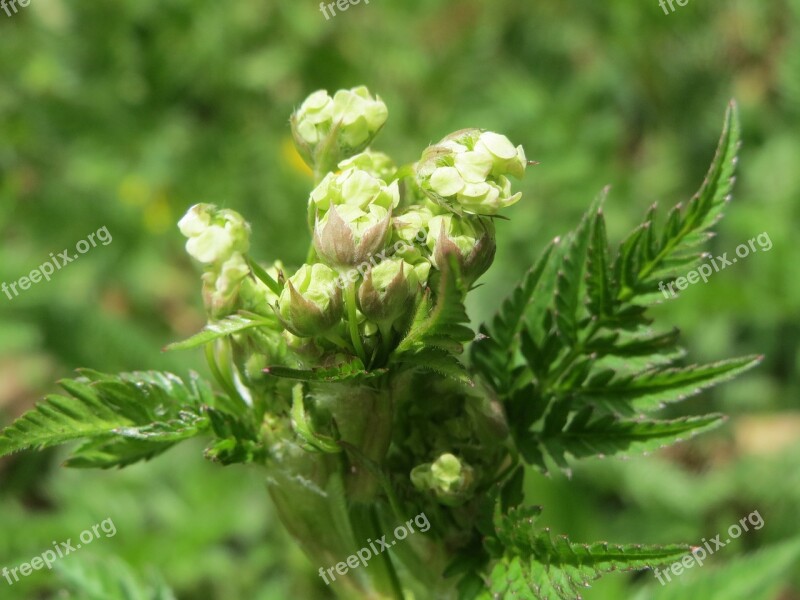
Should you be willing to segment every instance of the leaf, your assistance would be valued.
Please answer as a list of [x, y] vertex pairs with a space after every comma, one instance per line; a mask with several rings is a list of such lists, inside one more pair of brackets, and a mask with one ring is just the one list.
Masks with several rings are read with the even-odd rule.
[[103, 438], [93, 439], [74, 450], [69, 458], [64, 462], [64, 466], [74, 468], [97, 468], [101, 469], [122, 468], [141, 461], [148, 461], [158, 456], [174, 446], [174, 442], [156, 442], [125, 438], [112, 437], [108, 439]]
[[562, 261], [556, 280], [555, 307], [556, 326], [559, 332], [567, 341], [575, 342], [578, 330], [578, 315], [579, 301], [582, 281], [586, 266], [588, 249], [593, 227], [592, 223], [597, 216], [608, 192], [606, 187], [588, 209], [575, 232], [571, 236], [568, 250]]
[[631, 376], [622, 377], [601, 386], [593, 387], [588, 385], [579, 389], [576, 393], [581, 400], [595, 404], [603, 403], [611, 407], [617, 406], [621, 410], [633, 410], [646, 412], [662, 408], [668, 403], [679, 402], [697, 394], [705, 389], [729, 380], [759, 364], [763, 357], [759, 356], [747, 356], [703, 365], [694, 365], [682, 368], [667, 368], [659, 367]]
[[536, 291], [554, 248], [561, 241], [557, 238], [547, 246], [532, 268], [525, 275], [522, 280], [503, 303], [493, 320], [491, 329], [485, 326], [481, 328], [482, 337], [472, 344], [470, 356], [472, 364], [486, 377], [492, 379], [497, 390], [504, 394], [509, 393], [511, 383], [509, 377], [514, 359], [513, 350], [516, 337], [523, 328], [523, 317], [528, 306]]
[[581, 591], [589, 586], [589, 582], [610, 571], [642, 569], [678, 560], [689, 551], [688, 546], [680, 545], [657, 546], [635, 545], [614, 545], [604, 542], [585, 544], [572, 543], [566, 536], [551, 537], [549, 529], [537, 530], [534, 525], [541, 511], [541, 507], [524, 507], [510, 510], [507, 515], [497, 517], [495, 521], [498, 541], [504, 551], [491, 572], [489, 589], [481, 595], [481, 600], [548, 600], [580, 598]]
[[[654, 291], [658, 286], [658, 280], [651, 277], [655, 274], [664, 279], [668, 279], [671, 273], [680, 274], [676, 269], [687, 268], [701, 256], [694, 250], [710, 238], [708, 231], [721, 217], [722, 211], [730, 199], [740, 140], [740, 129], [736, 104], [731, 102], [726, 113], [722, 132], [714, 159], [701, 187], [684, 208], [680, 203], [669, 213], [662, 235], [657, 237], [652, 230], [652, 209], [644, 226], [623, 244], [615, 268], [621, 282], [618, 298], [623, 301], [627, 301], [640, 294]], [[643, 241], [651, 235], [652, 247]]]
[[397, 347], [394, 354], [398, 356], [408, 352], [415, 353], [430, 347], [439, 348], [448, 352], [457, 354], [463, 351], [463, 344], [473, 339], [476, 335], [465, 323], [469, 322], [463, 302], [465, 294], [461, 280], [459, 267], [455, 257], [450, 256], [446, 267], [441, 270], [439, 287], [436, 297], [436, 301], [433, 305], [430, 292], [426, 291], [407, 334]]
[[[82, 371], [83, 378], [62, 381], [61, 386], [72, 396], [51, 395], [0, 433], [0, 456], [28, 448], [44, 448], [79, 439], [102, 440], [129, 438], [161, 444], [172, 443], [198, 435], [208, 427], [208, 422], [201, 413], [201, 405], [214, 397], [210, 389], [194, 375], [186, 382], [172, 374], [155, 372], [129, 373], [116, 376], [90, 371]], [[102, 462], [108, 460], [110, 451], [122, 451], [121, 462], [128, 464], [132, 449], [100, 444], [80, 447], [78, 463], [94, 460]], [[98, 452], [105, 453], [106, 459], [98, 457]]]
[[184, 350], [193, 348], [204, 345], [214, 340], [247, 330], [251, 328], [269, 326], [273, 325], [272, 321], [265, 319], [256, 319], [241, 315], [231, 315], [221, 320], [210, 323], [199, 333], [183, 341], [170, 344], [164, 348], [164, 351]]
[[117, 558], [111, 557], [100, 558], [82, 556], [75, 559], [55, 562], [55, 566], [60, 578], [64, 580], [69, 594], [65, 598], [77, 600], [175, 600], [174, 594], [159, 577], [152, 575], [145, 580], [137, 575], [128, 565]]
[[[706, 600], [772, 600], [781, 596], [780, 591], [786, 585], [787, 577], [791, 574], [796, 574], [800, 561], [800, 539], [796, 538], [769, 546], [751, 554], [740, 556], [718, 568], [700, 573], [693, 571], [683, 573], [680, 578], [668, 573], [661, 573], [662, 585], [653, 573], [652, 584], [640, 590], [633, 600], [682, 600], [686, 598], [702, 598]], [[707, 556], [703, 565], [708, 568], [715, 561], [715, 557]], [[667, 575], [671, 576], [671, 581], [666, 580]]]
[[687, 417], [670, 420], [624, 420], [610, 414], [595, 419], [593, 408], [586, 408], [576, 414], [562, 430], [543, 434], [536, 436], [543, 452], [545, 451], [560, 465], [566, 465], [565, 453], [579, 459], [592, 456], [609, 456], [620, 453], [630, 454], [646, 452], [658, 449], [719, 426], [725, 419], [722, 415], [715, 414], [699, 417]]
[[416, 352], [406, 352], [399, 355], [396, 360], [398, 365], [424, 370], [432, 371], [444, 376], [463, 382], [472, 387], [474, 383], [470, 378], [465, 366], [460, 361], [456, 356], [444, 350], [433, 347], [431, 348], [424, 348]]
[[342, 382], [366, 379], [378, 377], [386, 373], [387, 369], [377, 369], [367, 372], [361, 360], [355, 357], [334, 367], [323, 367], [305, 370], [279, 366], [271, 366], [264, 369], [265, 373], [274, 377], [304, 381]]
[[612, 316], [614, 309], [614, 300], [616, 293], [612, 286], [612, 282], [609, 273], [608, 243], [605, 226], [605, 222], [602, 212], [602, 208], [599, 208], [592, 222], [592, 229], [588, 254], [587, 273], [587, 290], [589, 299], [588, 306], [591, 314], [600, 317]]
[[342, 452], [342, 449], [335, 440], [327, 436], [324, 436], [315, 432], [311, 423], [308, 419], [305, 412], [303, 387], [302, 384], [296, 384], [293, 388], [292, 394], [293, 402], [291, 412], [291, 420], [292, 426], [295, 432], [305, 442], [304, 446], [307, 450], [333, 454]]

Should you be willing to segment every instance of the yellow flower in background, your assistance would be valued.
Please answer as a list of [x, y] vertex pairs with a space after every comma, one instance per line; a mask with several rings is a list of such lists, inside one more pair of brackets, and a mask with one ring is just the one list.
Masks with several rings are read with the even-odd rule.
[[293, 170], [309, 177], [313, 177], [313, 172], [303, 159], [295, 147], [292, 137], [286, 136], [281, 145], [281, 153], [283, 161]]

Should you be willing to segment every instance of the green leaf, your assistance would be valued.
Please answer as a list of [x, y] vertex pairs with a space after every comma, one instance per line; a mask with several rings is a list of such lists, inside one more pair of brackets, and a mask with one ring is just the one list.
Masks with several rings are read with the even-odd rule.
[[592, 222], [592, 229], [588, 254], [587, 273], [587, 290], [589, 299], [588, 306], [590, 313], [598, 317], [607, 317], [613, 314], [616, 292], [613, 288], [609, 272], [608, 242], [606, 232], [605, 221], [600, 207]]
[[653, 575], [651, 585], [643, 588], [635, 595], [634, 600], [683, 600], [687, 598], [701, 598], [705, 600], [771, 600], [779, 598], [789, 576], [797, 573], [800, 566], [800, 539], [795, 538], [760, 550], [751, 554], [740, 556], [716, 569], [712, 566], [716, 561], [716, 557], [707, 556], [702, 573], [696, 570], [685, 572], [679, 577], [672, 576], [672, 581], [666, 581], [666, 575], [662, 573], [663, 586]]
[[398, 356], [404, 353], [415, 353], [431, 347], [438, 348], [456, 354], [463, 351], [463, 344], [473, 339], [476, 335], [465, 323], [469, 322], [463, 302], [465, 291], [462, 284], [458, 264], [455, 257], [449, 257], [448, 265], [440, 272], [439, 287], [434, 305], [429, 291], [426, 292], [417, 310], [407, 334], [397, 347], [393, 355]]
[[316, 433], [305, 412], [303, 386], [299, 383], [293, 387], [292, 394], [293, 402], [291, 412], [291, 420], [293, 429], [304, 442], [303, 446], [310, 451], [316, 451], [326, 453], [340, 453], [342, 449], [333, 438]]
[[74, 559], [56, 562], [56, 570], [59, 576], [66, 584], [67, 599], [72, 600], [175, 600], [174, 594], [161, 579], [153, 574], [146, 579], [142, 578], [118, 558], [110, 557], [102, 558], [82, 556]]
[[[684, 208], [680, 203], [669, 214], [662, 235], [657, 237], [653, 231], [653, 209], [648, 215], [647, 220], [621, 248], [615, 269], [621, 283], [618, 299], [627, 301], [640, 294], [657, 290], [659, 279], [668, 279], [670, 275], [680, 275], [701, 257], [696, 248], [706, 242], [710, 236], [708, 231], [721, 217], [723, 209], [729, 201], [733, 184], [738, 149], [740, 145], [740, 130], [737, 107], [732, 101], [726, 113], [723, 129], [714, 159], [701, 187]], [[649, 238], [652, 247], [646, 242]]]
[[492, 322], [492, 327], [482, 326], [480, 331], [482, 336], [473, 343], [470, 353], [471, 362], [485, 377], [492, 379], [496, 389], [504, 394], [510, 393], [511, 383], [510, 375], [514, 358], [513, 349], [516, 337], [523, 328], [523, 316], [536, 291], [554, 248], [561, 240], [555, 239], [547, 246], [534, 265], [526, 274], [518, 285], [504, 302]]
[[592, 224], [600, 210], [608, 192], [606, 187], [588, 209], [575, 232], [570, 237], [569, 249], [563, 259], [557, 277], [555, 298], [556, 316], [556, 325], [559, 332], [565, 339], [571, 342], [575, 342], [578, 331], [578, 311], [582, 282], [586, 267], [588, 250], [593, 228]]
[[[0, 433], [0, 456], [28, 448], [44, 448], [79, 439], [110, 441], [127, 438], [159, 444], [154, 450], [163, 451], [163, 443], [172, 443], [198, 435], [209, 426], [200, 406], [214, 398], [210, 389], [194, 375], [186, 382], [172, 374], [155, 372], [129, 373], [116, 376], [89, 371], [82, 371], [83, 378], [62, 381], [61, 386], [72, 396], [51, 395]], [[99, 442], [95, 445], [80, 447], [76, 464], [94, 461], [110, 466], [108, 460], [114, 451], [121, 451], [120, 464], [129, 464], [131, 457], [138, 453], [144, 458], [153, 455], [123, 445], [105, 445]], [[98, 452], [104, 454], [105, 458], [99, 457]]]
[[489, 589], [481, 596], [482, 600], [536, 600], [577, 599], [591, 581], [611, 571], [638, 570], [675, 561], [687, 553], [690, 547], [682, 545], [657, 546], [635, 545], [614, 545], [604, 542], [585, 544], [574, 543], [564, 536], [553, 537], [548, 529], [537, 530], [534, 525], [541, 511], [541, 507], [524, 507], [510, 510], [507, 515], [495, 518], [497, 538], [504, 551], [491, 572]]
[[323, 367], [305, 370], [279, 366], [271, 366], [264, 369], [265, 373], [274, 377], [304, 381], [342, 382], [373, 378], [386, 374], [387, 369], [378, 369], [367, 371], [360, 359], [354, 357], [350, 360], [333, 367]]
[[210, 323], [199, 333], [183, 341], [170, 344], [164, 348], [164, 351], [184, 350], [193, 348], [204, 345], [214, 340], [247, 330], [256, 327], [272, 326], [274, 322], [263, 318], [257, 319], [242, 315], [231, 315], [219, 321]]
[[630, 454], [652, 451], [714, 428], [720, 425], [726, 419], [721, 415], [711, 415], [699, 417], [687, 417], [670, 420], [624, 420], [612, 415], [595, 417], [593, 408], [587, 408], [574, 415], [567, 425], [559, 431], [543, 433], [535, 437], [540, 445], [543, 452], [547, 452], [559, 465], [566, 465], [565, 455], [569, 454], [578, 459], [593, 456], [609, 456], [621, 453]]
[[399, 355], [396, 359], [397, 364], [403, 366], [416, 369], [432, 371], [474, 387], [474, 383], [470, 378], [466, 368], [456, 356], [439, 348], [431, 347], [421, 349], [415, 352], [405, 352]]
[[607, 384], [595, 387], [587, 385], [575, 392], [582, 401], [605, 406], [624, 412], [636, 411], [647, 412], [663, 408], [666, 404], [682, 401], [701, 392], [705, 389], [729, 380], [759, 364], [763, 357], [759, 356], [748, 356], [702, 365], [694, 365], [682, 368], [669, 368], [659, 367], [630, 376], [619, 377]]

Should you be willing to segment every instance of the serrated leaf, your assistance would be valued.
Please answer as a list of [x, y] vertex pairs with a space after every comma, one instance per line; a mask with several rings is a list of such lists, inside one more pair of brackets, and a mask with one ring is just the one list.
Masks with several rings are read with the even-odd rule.
[[606, 187], [601, 194], [593, 201], [590, 207], [584, 215], [576, 231], [571, 235], [567, 253], [563, 258], [556, 280], [555, 303], [555, 311], [556, 325], [560, 334], [567, 340], [573, 343], [576, 339], [578, 327], [578, 309], [583, 277], [586, 267], [588, 249], [592, 233], [592, 224], [609, 191]]
[[543, 450], [560, 466], [566, 464], [565, 454], [569, 454], [577, 459], [593, 456], [609, 456], [621, 453], [628, 455], [652, 451], [686, 439], [691, 436], [710, 430], [720, 425], [725, 419], [720, 415], [711, 415], [700, 417], [688, 417], [671, 420], [623, 420], [611, 414], [595, 418], [593, 409], [587, 408], [574, 415], [568, 424], [561, 431], [544, 433], [537, 437]]
[[587, 289], [589, 301], [588, 306], [591, 314], [600, 317], [610, 316], [613, 312], [614, 306], [615, 291], [612, 287], [612, 283], [609, 272], [608, 244], [604, 219], [602, 209], [598, 209], [592, 223], [592, 230], [588, 255], [587, 272]]
[[[660, 575], [665, 584], [661, 584], [653, 574], [651, 585], [641, 589], [632, 600], [683, 600], [687, 598], [701, 598], [705, 600], [771, 600], [780, 597], [780, 590], [786, 585], [787, 577], [792, 574], [796, 574], [800, 563], [800, 539], [797, 538], [769, 546], [753, 553], [738, 557], [716, 568], [711, 565], [713, 558], [706, 556], [705, 569], [700, 573], [695, 570], [683, 573], [680, 577], [675, 577], [670, 573]], [[671, 581], [666, 580], [667, 575], [671, 577]]]
[[[656, 273], [667, 280], [670, 272], [665, 266], [677, 255], [690, 262], [685, 263], [686, 268], [700, 256], [689, 251], [706, 242], [710, 235], [707, 230], [719, 220], [724, 207], [729, 200], [734, 180], [734, 175], [740, 141], [740, 129], [736, 104], [731, 102], [726, 113], [723, 129], [714, 159], [703, 183], [698, 191], [684, 207], [680, 204], [671, 210], [662, 234], [652, 250], [652, 257], [642, 261], [642, 253], [638, 254], [639, 261], [634, 261], [633, 242], [620, 253], [620, 260], [616, 271], [625, 285], [621, 286], [619, 298], [627, 302], [639, 293], [651, 291], [658, 281], [651, 277]], [[677, 271], [678, 265], [672, 265]]]
[[[44, 448], [79, 439], [135, 438], [141, 441], [148, 440], [155, 443], [174, 442], [194, 436], [206, 429], [209, 424], [201, 414], [201, 403], [209, 398], [211, 391], [194, 376], [187, 383], [173, 374], [152, 372], [123, 374], [116, 376], [85, 370], [83, 379], [63, 380], [60, 385], [72, 396], [51, 395], [0, 433], [0, 456], [28, 448]], [[107, 453], [111, 447], [105, 447]]]
[[589, 582], [610, 571], [642, 569], [675, 561], [687, 553], [690, 547], [682, 545], [655, 546], [633, 545], [614, 545], [603, 542], [588, 544], [573, 543], [565, 536], [553, 537], [548, 529], [539, 530], [535, 527], [536, 519], [541, 511], [539, 507], [523, 507], [509, 511], [508, 515], [496, 519], [497, 536], [504, 549], [503, 555], [496, 563], [491, 573], [489, 589], [481, 596], [482, 600], [573, 600], [580, 597], [581, 591], [589, 586]]
[[434, 305], [429, 289], [427, 290], [417, 310], [407, 334], [397, 347], [394, 353], [395, 357], [407, 352], [415, 353], [427, 348], [434, 347], [456, 354], [463, 352], [463, 344], [472, 340], [476, 334], [466, 325], [469, 321], [463, 302], [466, 293], [462, 284], [457, 260], [451, 256], [447, 265], [440, 271], [440, 281]]
[[523, 329], [523, 317], [528, 306], [535, 293], [555, 246], [561, 241], [557, 238], [547, 246], [534, 265], [526, 274], [520, 283], [503, 303], [492, 321], [491, 329], [484, 325], [480, 330], [483, 337], [472, 344], [470, 356], [472, 364], [488, 379], [495, 385], [495, 389], [502, 394], [508, 394], [512, 385], [509, 377], [514, 359], [513, 349], [516, 335]]
[[355, 358], [332, 367], [323, 367], [311, 369], [296, 369], [277, 365], [264, 368], [265, 373], [275, 377], [303, 381], [342, 382], [350, 382], [378, 377], [386, 373], [387, 369], [376, 369], [368, 372], [359, 358]]
[[399, 355], [397, 359], [398, 364], [416, 369], [432, 371], [444, 376], [451, 378], [464, 383], [470, 386], [474, 386], [474, 382], [470, 378], [466, 368], [456, 356], [441, 349], [437, 348], [427, 348], [414, 353], [408, 352]]
[[599, 387], [583, 386], [577, 393], [580, 400], [591, 403], [603, 402], [610, 406], [617, 404], [623, 409], [629, 407], [637, 411], [646, 412], [662, 408], [665, 404], [681, 401], [699, 393], [707, 388], [729, 380], [759, 364], [761, 356], [747, 356], [703, 365], [697, 365], [681, 368], [669, 368], [659, 367], [631, 376], [623, 377]]
[[163, 349], [166, 351], [185, 350], [201, 346], [220, 338], [244, 331], [248, 329], [256, 327], [271, 326], [274, 322], [263, 318], [257, 319], [241, 315], [231, 315], [221, 320], [209, 323], [203, 330], [186, 340], [170, 344]]

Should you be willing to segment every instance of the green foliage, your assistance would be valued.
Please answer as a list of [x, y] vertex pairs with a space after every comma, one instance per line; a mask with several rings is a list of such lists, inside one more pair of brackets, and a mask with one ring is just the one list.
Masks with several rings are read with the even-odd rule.
[[472, 340], [475, 334], [468, 326], [469, 321], [464, 304], [465, 292], [457, 262], [451, 255], [448, 266], [442, 270], [437, 291], [435, 297], [429, 288], [425, 291], [407, 333], [394, 352], [393, 359], [400, 365], [430, 370], [466, 383], [472, 384], [464, 366], [456, 356], [463, 352], [464, 344]]
[[126, 565], [119, 560], [105, 558], [104, 560], [96, 559], [84, 559], [59, 562], [56, 567], [69, 590], [66, 598], [76, 600], [175, 600], [175, 596], [166, 584], [157, 578], [152, 582], [142, 580]]
[[548, 529], [536, 530], [535, 522], [541, 512], [541, 507], [512, 509], [507, 515], [497, 517], [495, 521], [497, 540], [502, 546], [504, 554], [492, 569], [490, 589], [479, 597], [484, 600], [495, 598], [518, 598], [522, 600], [550, 600], [579, 598], [583, 589], [589, 586], [589, 582], [608, 572], [617, 570], [638, 569], [675, 561], [687, 553], [689, 547], [678, 545], [665, 546], [613, 545], [604, 542], [589, 544], [574, 543], [564, 536], [553, 538]]
[[[655, 234], [654, 209], [649, 210], [646, 221], [627, 237], [611, 262], [602, 209], [607, 190], [596, 198], [559, 253], [552, 253], [552, 244], [502, 307], [491, 328], [481, 329], [489, 338], [476, 342], [472, 352], [473, 364], [506, 403], [515, 442], [528, 463], [547, 471], [545, 456], [550, 456], [562, 469], [569, 470], [565, 455], [580, 457], [652, 450], [720, 424], [718, 415], [666, 421], [647, 419], [643, 415], [687, 398], [755, 366], [761, 357], [749, 357], [682, 368], [675, 366], [677, 333], [652, 333], [645, 312], [653, 293], [658, 291], [658, 277], [672, 277], [698, 259], [697, 246], [707, 239], [707, 229], [721, 217], [721, 209], [729, 198], [739, 133], [735, 104], [729, 106], [717, 152], [705, 181], [686, 209], [674, 208], [661, 235]], [[530, 303], [541, 282], [540, 301]], [[646, 369], [630, 372], [635, 364], [644, 364]], [[640, 414], [635, 421], [621, 417]], [[610, 360], [625, 357], [627, 361]]]
[[195, 335], [184, 341], [172, 343], [165, 347], [164, 351], [181, 350], [190, 349], [204, 345], [215, 340], [235, 334], [252, 328], [268, 326], [274, 322], [261, 318], [254, 318], [243, 315], [231, 315], [221, 320], [207, 324], [203, 331]]
[[716, 568], [705, 562], [703, 566], [712, 571], [703, 573], [685, 572], [681, 577], [662, 585], [655, 583], [643, 588], [634, 596], [632, 600], [681, 600], [685, 598], [701, 598], [709, 600], [772, 600], [779, 597], [781, 581], [800, 564], [800, 539], [789, 539], [787, 541], [769, 546], [757, 552], [742, 556], [721, 567]]
[[75, 450], [70, 461], [73, 467], [102, 467], [125, 466], [137, 461], [151, 458], [179, 442], [197, 436], [208, 429], [209, 421], [202, 408], [215, 404], [211, 389], [194, 374], [186, 382], [169, 373], [144, 372], [109, 375], [89, 370], [81, 370], [82, 378], [62, 381], [61, 385], [70, 396], [52, 395], [0, 433], [0, 456], [28, 448], [44, 448], [75, 440], [87, 440]]

